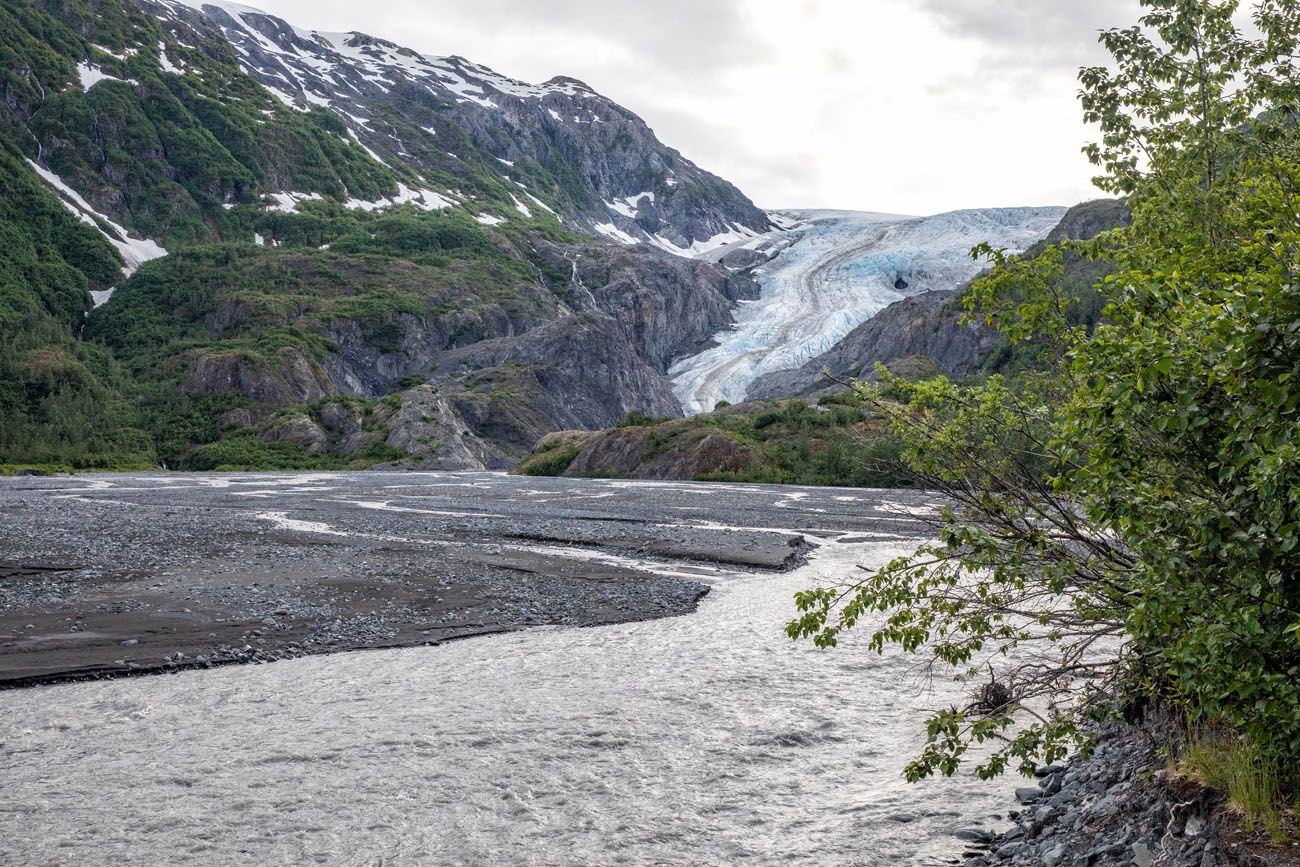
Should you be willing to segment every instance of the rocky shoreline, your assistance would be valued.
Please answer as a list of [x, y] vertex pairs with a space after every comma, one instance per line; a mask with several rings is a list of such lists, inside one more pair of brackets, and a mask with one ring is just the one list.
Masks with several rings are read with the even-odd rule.
[[1098, 729], [1095, 749], [1088, 758], [1073, 757], [1067, 764], [1040, 769], [1037, 785], [1016, 789], [1016, 797], [1022, 806], [1009, 814], [1015, 825], [1003, 834], [991, 836], [974, 829], [958, 834], [972, 845], [963, 867], [1189, 867], [1278, 867], [1300, 863], [1285, 853], [1256, 851], [1236, 830], [1221, 796], [1171, 772], [1162, 745], [1169, 742], [1159, 726], [1130, 726], [1112, 722]]

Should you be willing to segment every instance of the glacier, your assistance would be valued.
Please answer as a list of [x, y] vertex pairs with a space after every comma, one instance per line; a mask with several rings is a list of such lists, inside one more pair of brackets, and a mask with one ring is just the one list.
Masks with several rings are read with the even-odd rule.
[[797, 367], [832, 348], [853, 329], [893, 302], [930, 290], [956, 288], [973, 278], [984, 266], [970, 257], [970, 249], [983, 242], [1018, 252], [1046, 236], [1066, 212], [1064, 206], [962, 210], [925, 217], [911, 217], [867, 212], [822, 210], [789, 210], [772, 213], [773, 221], [784, 228], [705, 253], [702, 257], [719, 260], [736, 249], [752, 250], [773, 257], [752, 273], [762, 286], [759, 299], [740, 303], [731, 326], [714, 337], [714, 346], [673, 365], [669, 372], [676, 395], [688, 415], [712, 410], [718, 401], [741, 402], [752, 382], [761, 374]]

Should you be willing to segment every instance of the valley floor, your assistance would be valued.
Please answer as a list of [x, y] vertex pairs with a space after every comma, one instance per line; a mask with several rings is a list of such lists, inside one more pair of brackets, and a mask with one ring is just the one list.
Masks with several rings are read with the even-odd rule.
[[[449, 865], [694, 864], [951, 865], [971, 834], [991, 835], [1005, 819], [1013, 780], [984, 784], [970, 775], [913, 787], [901, 772], [925, 736], [918, 722], [927, 709], [960, 700], [963, 687], [920, 679], [913, 659], [851, 642], [830, 654], [784, 635], [795, 591], [840, 579], [904, 553], [929, 532], [925, 496], [907, 492], [745, 485], [517, 478], [490, 474], [310, 474], [104, 476], [0, 480], [0, 545], [12, 571], [47, 565], [43, 581], [2, 578], [0, 660], [7, 678], [113, 673], [174, 662], [178, 637], [251, 650], [257, 659], [301, 649], [302, 658], [165, 675], [52, 684], [0, 692], [0, 863], [8, 865], [226, 864]], [[424, 642], [485, 628], [510, 631], [442, 645], [327, 654], [333, 648]]]

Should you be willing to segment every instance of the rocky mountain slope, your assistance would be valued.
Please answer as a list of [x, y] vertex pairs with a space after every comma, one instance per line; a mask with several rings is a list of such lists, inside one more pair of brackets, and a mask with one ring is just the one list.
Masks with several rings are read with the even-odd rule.
[[[508, 189], [515, 211], [525, 216], [534, 209], [556, 212], [584, 227], [620, 241], [638, 238], [673, 253], [696, 251], [770, 228], [769, 218], [730, 184], [704, 171], [661, 143], [639, 117], [572, 78], [558, 77], [539, 85], [514, 80], [460, 57], [434, 57], [361, 33], [323, 33], [295, 28], [279, 18], [237, 5], [186, 0], [196, 13], [171, 0], [145, 3], [180, 40], [195, 26], [215, 25], [238, 53], [240, 66], [283, 102], [299, 112], [325, 106], [342, 117], [348, 135], [381, 162], [415, 172], [422, 182], [438, 189], [425, 199], [438, 202], [474, 196], [477, 183], [499, 182]], [[467, 173], [466, 162], [479, 165]]]
[[738, 191], [661, 143], [638, 117], [571, 79], [526, 86], [460, 58], [427, 57], [365, 34], [316, 34], [246, 7], [145, 0], [26, 0], [0, 8], [0, 237], [0, 463], [41, 461], [90, 466], [345, 466], [414, 458], [428, 466], [498, 466], [550, 429], [611, 425], [632, 409], [675, 410], [665, 371], [728, 323], [733, 300], [757, 294], [751, 281], [689, 255], [770, 229], [769, 218]]

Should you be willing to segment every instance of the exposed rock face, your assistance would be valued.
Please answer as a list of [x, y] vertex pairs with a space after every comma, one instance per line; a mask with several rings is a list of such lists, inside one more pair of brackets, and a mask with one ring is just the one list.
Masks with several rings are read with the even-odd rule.
[[329, 444], [329, 437], [321, 427], [304, 413], [294, 413], [275, 422], [263, 435], [262, 440], [269, 443], [288, 443], [301, 446], [310, 454], [316, 454], [326, 450]]
[[661, 372], [666, 372], [673, 362], [705, 345], [717, 331], [731, 321], [734, 301], [758, 297], [759, 285], [749, 277], [703, 261], [684, 259], [647, 250], [608, 247], [579, 250], [554, 246], [548, 251], [570, 265], [578, 296], [574, 306], [606, 313], [625, 325], [636, 350]]
[[868, 376], [877, 362], [888, 364], [899, 359], [919, 356], [931, 359], [940, 370], [951, 376], [963, 376], [976, 372], [985, 357], [1000, 341], [1000, 335], [993, 328], [977, 324], [963, 326], [958, 320], [961, 308], [955, 303], [957, 292], [940, 290], [921, 294], [894, 303], [855, 329], [831, 350], [796, 369], [769, 373], [755, 381], [748, 393], [748, 399], [779, 398], [810, 394], [836, 386], [822, 373], [825, 368], [836, 378], [849, 379]]
[[487, 341], [447, 354], [430, 381], [445, 391], [456, 392], [471, 425], [483, 435], [523, 453], [542, 435], [558, 429], [610, 427], [634, 409], [657, 415], [681, 414], [666, 378], [638, 353], [624, 324], [601, 312], [583, 312], [543, 326], [516, 338]]
[[[504, 468], [529, 450], [540, 437], [557, 430], [609, 428], [635, 409], [658, 417], [682, 414], [665, 373], [676, 359], [695, 350], [730, 320], [733, 301], [758, 293], [754, 281], [716, 265], [649, 250], [603, 245], [561, 245], [538, 241], [536, 252], [570, 277], [567, 285], [520, 287], [508, 304], [489, 301], [428, 316], [396, 313], [391, 320], [402, 336], [396, 342], [377, 346], [359, 320], [333, 319], [324, 325], [331, 347], [326, 357], [318, 360], [299, 350], [282, 350], [270, 364], [250, 362], [237, 353], [203, 356], [190, 376], [196, 391], [211, 395], [240, 390], [262, 408], [227, 413], [230, 428], [255, 423], [282, 407], [317, 402], [331, 396], [374, 398], [392, 393], [404, 378], [419, 374], [429, 385], [402, 392], [400, 409], [384, 418], [387, 434], [362, 437], [359, 416], [344, 403], [325, 403], [319, 426], [302, 415], [278, 420], [264, 434], [265, 441], [297, 443], [316, 453], [352, 454], [380, 440], [411, 455], [418, 466], [441, 469]], [[208, 330], [234, 329], [245, 315], [225, 304], [205, 323]]]
[[[758, 287], [750, 280], [713, 265], [649, 251], [602, 247], [579, 248], [554, 245], [545, 247], [545, 254], [570, 266], [573, 313], [514, 334], [524, 323], [502, 322], [502, 336], [439, 353], [428, 378], [451, 401], [466, 428], [493, 445], [485, 447], [495, 467], [529, 451], [540, 437], [555, 430], [609, 428], [635, 409], [657, 417], [682, 415], [665, 373], [676, 359], [692, 351], [730, 320], [732, 300], [755, 295]], [[420, 369], [412, 359], [403, 368]]]
[[334, 392], [333, 386], [318, 364], [304, 351], [285, 347], [277, 351], [274, 365], [265, 365], [249, 361], [238, 353], [223, 353], [204, 356], [196, 362], [191, 374], [191, 382], [198, 392], [207, 395], [217, 395], [233, 391], [241, 391], [259, 403], [282, 405], [315, 402]]
[[[514, 193], [520, 213], [539, 208], [556, 211], [565, 221], [590, 232], [642, 240], [667, 249], [685, 248], [725, 234], [754, 235], [772, 227], [768, 217], [731, 184], [703, 170], [658, 140], [642, 119], [573, 78], [558, 77], [538, 86], [513, 80], [463, 58], [423, 56], [413, 50], [357, 32], [342, 34], [302, 31], [276, 17], [234, 4], [203, 4], [201, 10], [147, 1], [143, 4], [183, 41], [193, 28], [216, 29], [237, 49], [242, 67], [282, 99], [305, 110], [317, 105], [335, 108], [354, 137], [389, 166], [404, 166], [426, 178], [479, 174], [493, 178]], [[436, 193], [450, 202], [462, 198], [444, 184]]]
[[457, 470], [504, 469], [514, 462], [498, 449], [476, 436], [467, 426], [464, 419], [448, 399], [439, 396], [433, 388], [425, 386], [404, 392], [400, 407], [389, 422], [388, 446], [399, 449], [416, 458], [414, 465], [422, 469], [453, 471]]
[[1132, 221], [1132, 214], [1128, 207], [1122, 200], [1112, 199], [1100, 199], [1077, 205], [1069, 210], [1058, 225], [1045, 239], [1045, 243], [1055, 243], [1065, 240], [1087, 240], [1095, 237], [1105, 231], [1130, 225]]
[[322, 365], [335, 389], [342, 394], [370, 397], [385, 395], [404, 377], [433, 369], [445, 352], [477, 342], [522, 334], [560, 314], [560, 305], [549, 292], [535, 291], [520, 299], [531, 304], [526, 310], [523, 302], [509, 309], [500, 304], [483, 304], [467, 310], [456, 310], [435, 316], [419, 317], [403, 313], [390, 320], [400, 328], [401, 337], [396, 347], [378, 346], [367, 338], [360, 322], [348, 319], [332, 320], [325, 329], [334, 347]]

